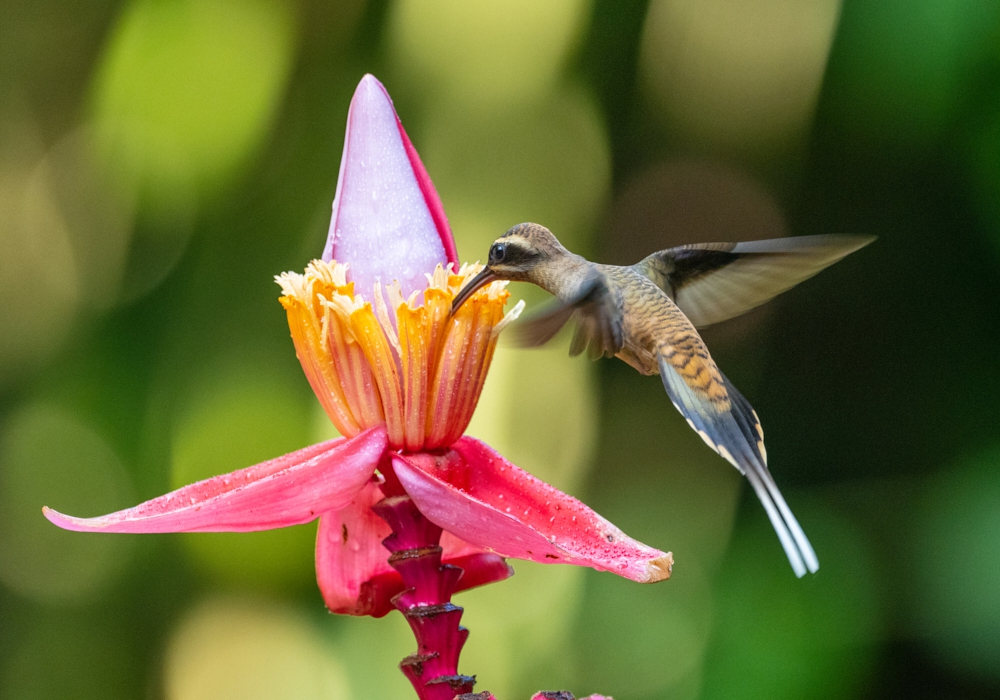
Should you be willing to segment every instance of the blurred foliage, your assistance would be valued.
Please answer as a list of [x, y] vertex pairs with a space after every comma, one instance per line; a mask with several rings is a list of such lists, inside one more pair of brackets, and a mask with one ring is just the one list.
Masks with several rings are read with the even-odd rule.
[[[659, 383], [616, 361], [569, 360], [562, 346], [531, 353], [501, 347], [471, 430], [519, 464], [579, 496], [636, 538], [675, 552], [674, 579], [648, 588], [597, 572], [517, 563], [513, 580], [460, 596], [472, 634], [461, 666], [502, 698], [526, 697], [540, 687], [611, 693], [620, 698], [1000, 698], [1000, 459], [997, 452], [1000, 303], [1000, 12], [991, 0], [757, 0], [743, 5], [685, 0], [448, 1], [388, 0], [105, 0], [87, 3], [5, 0], [0, 12], [0, 698], [411, 697], [395, 665], [414, 645], [402, 618], [348, 619], [327, 616], [312, 577], [312, 526], [251, 535], [105, 536], [60, 532], [41, 519], [41, 504], [82, 516], [115, 510], [192, 480], [279, 455], [330, 434], [294, 357], [272, 276], [318, 255], [328, 226], [350, 93], [364, 71], [383, 79], [443, 198], [464, 260], [482, 259], [493, 237], [520, 220], [545, 222], [575, 251], [627, 263], [655, 249], [687, 242], [840, 232], [877, 233], [879, 241], [760, 311], [705, 331], [712, 353], [762, 416], [774, 473], [816, 547], [823, 567], [814, 578], [794, 579], [762, 511], [735, 471], [706, 449], [670, 406]], [[544, 295], [514, 287], [533, 304]]]
[[813, 2], [763, 2], [735, 4], [717, 0], [652, 0], [644, 29], [641, 63], [645, 84], [665, 121], [670, 138], [680, 143], [690, 142], [706, 152], [749, 153], [767, 158], [782, 157], [789, 148], [799, 146], [811, 121], [841, 3], [836, 0], [817, 0]]
[[538, 3], [521, 0], [486, 0], [474, 4], [456, 0], [402, 0], [393, 4], [388, 28], [391, 58], [408, 77], [433, 93], [448, 93], [461, 104], [478, 103], [496, 107], [515, 100], [547, 95], [557, 85], [586, 24], [588, 9], [587, 0], [554, 0]]
[[915, 558], [927, 552], [937, 552], [938, 561], [917, 583], [912, 603], [914, 632], [928, 641], [947, 662], [967, 671], [1000, 679], [1000, 601], [992, 584], [1000, 574], [1000, 511], [995, 507], [1000, 499], [1000, 453], [995, 446], [970, 459], [965, 460], [946, 475], [935, 475], [923, 484], [916, 511], [910, 551]]
[[164, 670], [164, 696], [181, 700], [215, 698], [229, 700], [264, 700], [277, 697], [300, 698], [304, 700], [349, 697], [345, 671], [320, 633], [305, 615], [280, 603], [258, 599], [222, 598], [204, 601], [186, 615], [172, 636], [165, 655]]
[[290, 67], [293, 49], [291, 5], [270, 0], [210, 1], [197, 2], [152, 0], [125, 5], [112, 32], [93, 79], [93, 118], [101, 147], [126, 176], [136, 177], [150, 198], [172, 200], [185, 194], [184, 190], [216, 186], [233, 165], [253, 154], [251, 149], [262, 136], [276, 109]]

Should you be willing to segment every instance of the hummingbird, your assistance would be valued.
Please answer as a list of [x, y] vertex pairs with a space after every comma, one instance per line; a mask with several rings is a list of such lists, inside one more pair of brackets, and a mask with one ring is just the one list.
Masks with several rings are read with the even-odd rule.
[[480, 287], [496, 280], [523, 281], [537, 285], [556, 297], [553, 303], [512, 327], [517, 344], [528, 347], [544, 345], [572, 318], [577, 326], [569, 350], [573, 357], [586, 350], [590, 358], [617, 357], [645, 375], [658, 374], [673, 405], [705, 443], [746, 477], [764, 508], [797, 577], [819, 570], [817, 555], [769, 473], [761, 425], [755, 410], [716, 365], [697, 329], [735, 317], [762, 304], [873, 241], [873, 236], [817, 235], [734, 243], [707, 243], [683, 245], [655, 252], [632, 266], [597, 264], [567, 250], [545, 226], [524, 222], [512, 228], [490, 245], [487, 264], [454, 298], [452, 313]]

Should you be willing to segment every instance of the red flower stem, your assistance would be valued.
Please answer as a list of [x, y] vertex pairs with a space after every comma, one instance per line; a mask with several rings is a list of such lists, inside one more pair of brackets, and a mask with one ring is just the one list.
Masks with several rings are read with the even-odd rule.
[[387, 481], [382, 488], [387, 497], [372, 507], [373, 511], [389, 524], [393, 532], [382, 544], [391, 552], [388, 562], [401, 576], [406, 589], [392, 600], [394, 606], [406, 617], [418, 644], [417, 651], [401, 661], [400, 668], [413, 686], [420, 700], [453, 700], [454, 696], [473, 692], [475, 677], [457, 674], [459, 656], [468, 636], [468, 630], [459, 625], [463, 610], [449, 601], [463, 572], [461, 568], [441, 563], [442, 548], [439, 544], [442, 530], [424, 517], [399, 485], [390, 467], [384, 463], [379, 467]]

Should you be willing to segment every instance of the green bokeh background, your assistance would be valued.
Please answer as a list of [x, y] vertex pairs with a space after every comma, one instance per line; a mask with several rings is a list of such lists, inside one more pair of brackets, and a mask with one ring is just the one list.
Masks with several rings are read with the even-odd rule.
[[[517, 563], [513, 580], [459, 596], [472, 634], [461, 667], [504, 700], [549, 687], [628, 698], [1000, 698], [1000, 11], [994, 0], [564, 0], [534, 1], [312, 0], [4, 0], [0, 5], [0, 700], [31, 698], [408, 698], [412, 691], [394, 666], [414, 645], [398, 614], [379, 620], [332, 617], [323, 608], [311, 565], [315, 525], [250, 535], [105, 536], [60, 532], [41, 518], [42, 504], [86, 517], [124, 507], [191, 481], [291, 451], [331, 434], [295, 359], [272, 275], [301, 268], [322, 249], [335, 189], [349, 96], [365, 71], [381, 78], [440, 192], [464, 260], [478, 260], [494, 237], [521, 220], [545, 222], [573, 249], [605, 262], [629, 263], [653, 250], [687, 242], [843, 232], [876, 234], [879, 241], [769, 305], [704, 333], [717, 361], [755, 406], [765, 427], [772, 470], [820, 555], [820, 573], [796, 581], [760, 506], [737, 474], [688, 430], [653, 378], [642, 377], [620, 362], [568, 359], [563, 346], [531, 352], [500, 348], [471, 430], [528, 470], [581, 498], [633, 536], [676, 554], [674, 578], [649, 588], [590, 570]], [[531, 304], [544, 295], [514, 287]]]

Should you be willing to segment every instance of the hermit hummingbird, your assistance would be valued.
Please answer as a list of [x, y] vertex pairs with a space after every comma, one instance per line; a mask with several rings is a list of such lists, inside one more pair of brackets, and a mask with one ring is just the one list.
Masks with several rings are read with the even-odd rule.
[[761, 424], [751, 405], [717, 367], [697, 329], [732, 318], [764, 303], [874, 240], [874, 236], [818, 235], [734, 243], [690, 244], [659, 251], [630, 266], [597, 264], [567, 250], [547, 228], [531, 222], [512, 227], [490, 246], [487, 265], [454, 297], [453, 312], [479, 288], [495, 280], [523, 281], [535, 284], [557, 297], [550, 306], [514, 326], [516, 339], [522, 346], [538, 346], [548, 341], [573, 317], [577, 326], [569, 351], [574, 356], [586, 350], [592, 358], [616, 356], [647, 376], [658, 373], [671, 402], [708, 446], [745, 475], [764, 507], [797, 577], [818, 570], [819, 563], [811, 544], [778, 489], [768, 469]]

